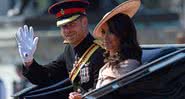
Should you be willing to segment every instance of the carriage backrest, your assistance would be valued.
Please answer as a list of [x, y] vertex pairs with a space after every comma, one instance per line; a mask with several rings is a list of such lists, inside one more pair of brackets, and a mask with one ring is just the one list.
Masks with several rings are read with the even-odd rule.
[[163, 47], [161, 48], [143, 48], [142, 51], [143, 52], [142, 55], [142, 63], [145, 64], [150, 62], [156, 59], [168, 54], [177, 50], [177, 48], [173, 47]]

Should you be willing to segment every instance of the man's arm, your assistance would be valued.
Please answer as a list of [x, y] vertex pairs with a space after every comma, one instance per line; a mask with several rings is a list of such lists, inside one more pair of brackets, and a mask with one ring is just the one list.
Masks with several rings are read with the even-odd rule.
[[[67, 77], [66, 73], [64, 72], [67, 72], [65, 68], [66, 68], [65, 63], [65, 61], [63, 57], [63, 53], [57, 60], [50, 63], [51, 64], [45, 65], [43, 66], [37, 63], [33, 58], [33, 56], [37, 47], [38, 39], [39, 38], [34, 36], [34, 32], [32, 27], [28, 28], [27, 24], [26, 26], [25, 24], [24, 27], [20, 27], [17, 32], [16, 34], [16, 38], [19, 52], [20, 55], [24, 65], [23, 68], [23, 75], [29, 79], [29, 81], [33, 83], [34, 84], [39, 84], [37, 85], [53, 83], [57, 81], [61, 80]], [[63, 75], [62, 75], [58, 73], [63, 73]]]
[[30, 82], [34, 84], [41, 85], [52, 84], [62, 80], [68, 77], [68, 75], [66, 67], [62, 56], [64, 55], [61, 55], [58, 59], [46, 65], [42, 65], [38, 64], [34, 59], [32, 63], [29, 67], [27, 67], [23, 66], [23, 74]]

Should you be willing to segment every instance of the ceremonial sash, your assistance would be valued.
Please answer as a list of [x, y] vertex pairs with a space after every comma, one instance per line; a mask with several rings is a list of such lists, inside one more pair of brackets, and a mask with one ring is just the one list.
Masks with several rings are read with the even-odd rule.
[[96, 50], [97, 49], [99, 48], [99, 45], [95, 44], [92, 44], [86, 51], [82, 56], [77, 62], [71, 71], [69, 75], [70, 81], [71, 79], [72, 83], [78, 74], [80, 70], [85, 64], [89, 59], [91, 56]]

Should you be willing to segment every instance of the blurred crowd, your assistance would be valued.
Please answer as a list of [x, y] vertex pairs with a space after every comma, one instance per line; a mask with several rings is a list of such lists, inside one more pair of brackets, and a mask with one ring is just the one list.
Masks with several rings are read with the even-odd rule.
[[10, 0], [12, 1], [11, 4], [11, 8], [8, 10], [7, 15], [7, 16], [12, 17], [10, 16], [15, 16], [20, 15], [24, 13], [25, 9], [28, 9], [34, 6], [35, 9], [38, 9], [36, 10], [40, 12], [36, 12], [38, 13], [47, 14], [47, 10], [48, 6], [49, 6], [54, 3], [58, 1], [59, 0]]

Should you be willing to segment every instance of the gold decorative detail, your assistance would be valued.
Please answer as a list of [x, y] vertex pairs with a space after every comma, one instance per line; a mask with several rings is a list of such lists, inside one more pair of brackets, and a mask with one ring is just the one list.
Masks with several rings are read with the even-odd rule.
[[64, 14], [64, 9], [61, 9], [61, 14], [65, 15]]

